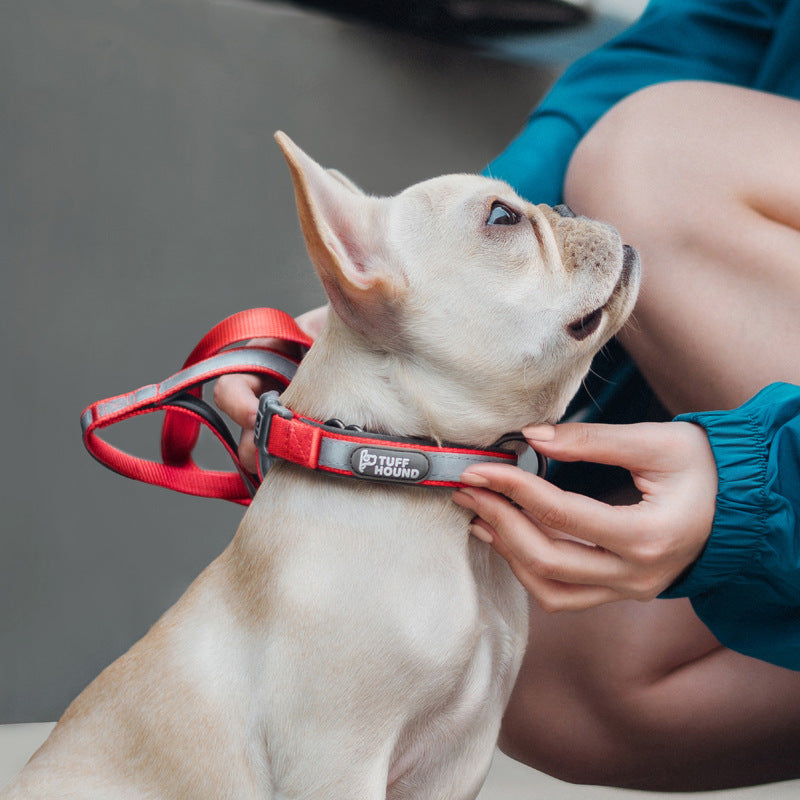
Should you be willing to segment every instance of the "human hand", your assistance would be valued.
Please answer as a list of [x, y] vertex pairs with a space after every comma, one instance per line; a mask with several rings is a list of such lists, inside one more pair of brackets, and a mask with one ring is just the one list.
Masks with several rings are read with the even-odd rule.
[[699, 556], [710, 533], [714, 517], [717, 482], [717, 467], [704, 430], [688, 421], [628, 425], [572, 424], [532, 426], [522, 432], [539, 453], [564, 461], [586, 461], [620, 466], [629, 470], [642, 499], [634, 505], [611, 505], [561, 489], [517, 467], [490, 464], [471, 467], [460, 478], [471, 487], [454, 492], [453, 501], [477, 514], [470, 532], [490, 544], [507, 560], [518, 579], [546, 611], [579, 610], [623, 599], [651, 600], [673, 583]]
[[[272, 388], [277, 387], [278, 384], [266, 378], [252, 374], [239, 373], [220, 376], [214, 388], [214, 401], [217, 406], [242, 428], [238, 451], [239, 458], [243, 466], [252, 472], [256, 470], [257, 455], [254, 440], [254, 430], [260, 395]], [[305, 313], [296, 318], [299, 327], [313, 339], [317, 338], [327, 318], [328, 306], [323, 306]], [[252, 339], [248, 344], [266, 347], [284, 352], [292, 356], [298, 356], [283, 341], [274, 339]]]

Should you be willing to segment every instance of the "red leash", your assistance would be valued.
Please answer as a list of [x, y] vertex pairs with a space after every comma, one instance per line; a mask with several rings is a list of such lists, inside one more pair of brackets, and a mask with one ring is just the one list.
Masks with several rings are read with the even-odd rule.
[[[90, 454], [106, 467], [130, 478], [197, 496], [220, 498], [248, 506], [273, 458], [291, 461], [308, 468], [363, 480], [445, 487], [461, 486], [460, 475], [468, 465], [487, 462], [517, 464], [517, 455], [503, 446], [514, 440], [524, 441], [520, 434], [506, 434], [493, 448], [472, 448], [367, 432], [334, 419], [324, 422], [295, 414], [281, 405], [276, 392], [265, 393], [260, 400], [255, 434], [258, 453], [259, 475], [248, 472], [238, 458], [238, 445], [220, 414], [202, 398], [204, 384], [228, 373], [247, 373], [271, 377], [286, 387], [296, 372], [298, 361], [279, 352], [239, 343], [255, 338], [270, 338], [308, 348], [313, 342], [288, 314], [274, 309], [259, 308], [237, 313], [219, 323], [198, 343], [179, 372], [161, 382], [91, 404], [82, 414], [83, 441]], [[158, 411], [165, 412], [161, 437], [161, 461], [151, 461], [124, 452], [98, 436], [101, 430], [129, 418]], [[202, 425], [206, 425], [223, 445], [237, 470], [216, 471], [200, 468], [191, 457]], [[545, 474], [547, 460], [537, 454], [540, 476]]]
[[[237, 445], [220, 415], [202, 399], [203, 384], [225, 374], [239, 372], [273, 377], [284, 386], [288, 385], [297, 367], [297, 361], [280, 353], [252, 346], [230, 347], [254, 338], [274, 338], [309, 348], [312, 342], [289, 315], [279, 310], [260, 308], [240, 312], [225, 319], [205, 335], [186, 360], [181, 371], [158, 384], [151, 384], [128, 393], [99, 401], [86, 408], [81, 417], [84, 444], [92, 456], [105, 466], [127, 477], [194, 495], [219, 498], [248, 505], [260, 481], [242, 466], [237, 456]], [[100, 438], [99, 431], [125, 419], [158, 411], [165, 411], [161, 440], [162, 462], [152, 461], [131, 455]], [[192, 458], [192, 452], [198, 439], [201, 425], [206, 425], [221, 442], [233, 461], [236, 471], [216, 471], [201, 469]]]

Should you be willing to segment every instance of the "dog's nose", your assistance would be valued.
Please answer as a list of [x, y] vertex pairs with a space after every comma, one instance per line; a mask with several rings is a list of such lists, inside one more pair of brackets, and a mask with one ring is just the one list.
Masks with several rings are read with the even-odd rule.
[[560, 204], [553, 207], [553, 210], [561, 216], [566, 217], [572, 218], [576, 217], [575, 213], [565, 204]]

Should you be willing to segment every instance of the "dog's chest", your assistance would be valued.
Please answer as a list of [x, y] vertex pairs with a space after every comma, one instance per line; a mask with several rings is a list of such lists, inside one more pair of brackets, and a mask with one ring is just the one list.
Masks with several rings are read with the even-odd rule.
[[268, 574], [259, 578], [260, 586], [247, 586], [247, 596], [258, 603], [266, 615], [264, 631], [268, 663], [265, 673], [283, 685], [270, 694], [286, 710], [287, 698], [314, 696], [321, 683], [328, 710], [338, 702], [359, 704], [372, 716], [378, 707], [398, 725], [418, 708], [437, 708], [468, 720], [486, 701], [505, 702], [518, 666], [527, 633], [526, 595], [503, 560], [484, 544], [467, 534], [468, 517], [449, 500], [449, 493], [429, 490], [389, 491], [369, 485], [353, 487], [354, 481], [320, 480], [291, 468], [274, 475], [263, 499], [260, 493], [239, 536], [251, 531], [252, 542], [242, 542], [242, 551], [259, 552]]

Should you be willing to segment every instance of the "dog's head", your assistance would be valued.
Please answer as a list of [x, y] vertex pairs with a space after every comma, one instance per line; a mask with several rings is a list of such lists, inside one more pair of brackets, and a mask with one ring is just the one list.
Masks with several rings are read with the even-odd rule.
[[323, 169], [281, 132], [277, 138], [291, 169], [302, 227], [309, 252], [336, 314], [365, 349], [390, 355], [402, 380], [406, 381], [431, 430], [415, 432], [453, 441], [463, 440], [465, 429], [474, 444], [487, 444], [500, 433], [534, 422], [558, 420], [586, 372], [595, 353], [625, 322], [634, 304], [639, 284], [639, 259], [610, 226], [574, 215], [566, 208], [530, 204], [503, 182], [473, 175], [449, 175], [418, 183], [392, 198], [367, 196], [338, 172]]

